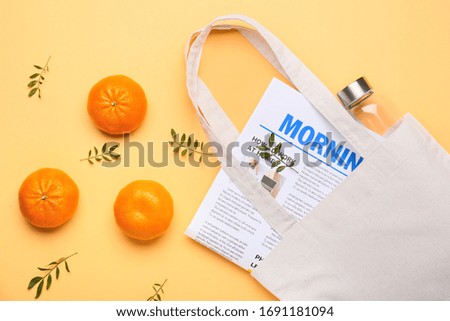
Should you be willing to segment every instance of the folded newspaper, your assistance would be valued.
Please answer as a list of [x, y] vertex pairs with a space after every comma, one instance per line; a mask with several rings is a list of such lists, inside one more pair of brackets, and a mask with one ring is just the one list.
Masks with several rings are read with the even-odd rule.
[[[239, 137], [239, 148], [234, 148], [233, 153], [255, 176], [267, 190], [267, 197], [272, 197], [299, 221], [306, 216], [311, 210], [354, 170], [359, 166], [363, 159], [344, 139], [330, 123], [307, 101], [302, 94], [274, 77]], [[191, 238], [223, 256], [246, 270], [252, 271], [277, 244], [281, 238], [269, 225], [221, 169], [185, 233]]]

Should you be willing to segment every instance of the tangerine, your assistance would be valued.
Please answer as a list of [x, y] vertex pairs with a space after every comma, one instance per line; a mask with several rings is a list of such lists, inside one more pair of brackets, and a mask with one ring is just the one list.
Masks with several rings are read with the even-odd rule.
[[96, 83], [91, 89], [88, 98], [87, 108], [90, 116], [97, 128], [111, 135], [119, 135], [132, 132], [138, 128], [144, 120], [147, 108], [147, 100], [144, 91], [140, 85], [129, 77], [122, 75], [114, 75], [105, 78]]
[[174, 209], [172, 197], [165, 187], [157, 182], [149, 180], [137, 180], [125, 186], [118, 194], [114, 204], [114, 209], [115, 219], [118, 225], [125, 234], [132, 238], [140, 240], [150, 240], [160, 236], [167, 230], [172, 220]]
[[30, 174], [23, 182], [19, 190], [19, 203], [20, 209], [25, 218], [33, 225], [40, 228], [54, 228], [63, 224], [72, 218], [76, 210], [78, 204], [79, 192], [77, 185], [66, 173], [58, 169], [50, 168], [42, 168]]

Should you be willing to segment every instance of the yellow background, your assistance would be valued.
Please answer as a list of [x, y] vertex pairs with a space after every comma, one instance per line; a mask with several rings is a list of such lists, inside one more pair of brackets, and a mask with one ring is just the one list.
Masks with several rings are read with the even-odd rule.
[[[35, 268], [78, 251], [69, 261], [72, 273], [62, 271], [59, 281], [54, 281], [49, 291], [44, 290], [40, 300], [146, 300], [152, 293], [152, 284], [167, 280], [163, 300], [269, 300], [276, 299], [246, 272], [185, 236], [184, 232], [215, 176], [217, 168], [187, 166], [183, 168], [173, 165], [173, 153], [169, 152], [169, 167], [138, 167], [136, 148], [131, 153], [131, 167], [106, 168], [78, 161], [93, 147], [115, 139], [103, 134], [93, 126], [86, 111], [87, 95], [92, 85], [103, 77], [115, 74], [127, 75], [142, 85], [148, 98], [149, 108], [144, 124], [131, 136], [131, 141], [155, 142], [154, 159], [161, 159], [160, 143], [170, 139], [170, 128], [205, 138], [186, 93], [183, 47], [190, 34], [217, 16], [232, 13], [241, 13], [253, 17], [272, 31], [335, 92], [361, 75], [367, 76], [378, 94], [400, 113], [412, 112], [446, 149], [450, 151], [450, 115], [448, 79], [450, 72], [450, 2], [446, 0], [381, 0], [375, 1], [357, 0], [253, 0], [244, 1], [212, 0], [49, 1], [1, 0], [0, 41], [2, 48], [0, 52], [2, 125], [0, 203], [0, 300], [32, 300], [35, 292], [25, 290], [29, 280], [40, 272]], [[239, 34], [214, 34], [207, 45], [201, 67], [201, 75], [238, 128], [242, 128], [272, 77], [278, 75]], [[80, 191], [79, 209], [73, 219], [58, 230], [46, 232], [32, 228], [20, 214], [17, 199], [19, 186], [28, 174], [41, 167], [55, 167], [66, 171], [78, 184]], [[175, 205], [175, 219], [166, 234], [153, 242], [142, 243], [133, 241], [124, 236], [115, 224], [112, 207], [116, 195], [123, 186], [136, 179], [152, 179], [160, 182], [171, 192]], [[34, 72], [33, 64], [43, 65], [51, 54], [50, 70], [42, 87], [42, 99], [27, 97], [29, 76]]]

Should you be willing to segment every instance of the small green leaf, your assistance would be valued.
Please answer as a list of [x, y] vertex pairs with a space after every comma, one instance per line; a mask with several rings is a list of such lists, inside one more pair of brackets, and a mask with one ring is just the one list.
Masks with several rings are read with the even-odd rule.
[[190, 151], [188, 156], [190, 157], [195, 153], [193, 151]]
[[102, 157], [101, 156], [97, 156], [96, 155], [95, 160], [98, 162], [102, 161]]
[[48, 271], [52, 269], [50, 268], [44, 268], [38, 267], [38, 270], [43, 271]]
[[52, 282], [52, 277], [49, 273], [47, 280], [46, 290], [47, 288], [47, 291], [50, 287]]
[[204, 144], [205, 143], [201, 142], [200, 149], [203, 150]]
[[157, 293], [156, 296], [157, 301], [161, 301], [161, 297], [159, 293]]
[[90, 159], [88, 159], [88, 161], [90, 164], [94, 164], [94, 162]]
[[202, 154], [199, 158], [199, 163], [201, 163], [203, 159], [203, 155]]
[[263, 152], [259, 154], [262, 159], [269, 159], [271, 155], [271, 154], [267, 152]]
[[197, 140], [195, 140], [194, 144], [194, 148], [197, 148], [199, 145], [199, 141]]
[[118, 148], [120, 146], [117, 144], [112, 146], [109, 148], [109, 151], [111, 152]]
[[58, 279], [60, 274], [60, 270], [58, 266], [56, 269], [56, 279]]
[[37, 82], [37, 80], [34, 80], [28, 83], [28, 87], [30, 87], [30, 88], [34, 86]]
[[189, 148], [192, 142], [192, 140], [191, 136], [189, 136], [187, 141], [187, 145]]
[[[154, 286], [162, 287], [161, 286], [161, 285], [157, 283], [155, 283]], [[156, 291], [155, 287], [153, 287], [155, 290]]]
[[107, 148], [107, 144], [105, 142], [102, 147], [102, 153], [105, 153]]
[[174, 129], [172, 127], [171, 131], [171, 135], [175, 141], [177, 135]]
[[274, 149], [274, 154], [278, 154], [280, 152], [282, 145], [281, 143], [278, 143]]
[[37, 65], [32, 65], [37, 69], [42, 70], [43, 68]]
[[113, 160], [109, 158], [105, 155], [102, 155], [103, 160], [107, 161], [108, 162], [112, 161]]
[[69, 267], [67, 261], [65, 261], [65, 267], [66, 271], [70, 273]]
[[272, 132], [270, 136], [269, 137], [269, 147], [272, 147], [274, 144], [275, 140], [275, 136], [273, 132]]
[[38, 299], [40, 296], [43, 288], [44, 282], [44, 280], [41, 280], [38, 286], [36, 294], [35, 299]]
[[178, 145], [178, 146], [174, 148], [173, 152], [176, 153], [178, 152], [181, 146], [182, 145]]
[[256, 147], [261, 151], [266, 151], [270, 150], [267, 146], [263, 145], [258, 146]]
[[286, 167], [287, 166], [279, 166], [276, 170], [276, 172], [280, 172], [284, 170]]
[[35, 73], [33, 74], [28, 78], [33, 79], [39, 76], [39, 73]]
[[186, 155], [186, 154], [188, 150], [186, 149], [184, 149], [181, 154], [182, 154], [182, 156]]
[[43, 279], [42, 277], [38, 276], [30, 280], [29, 284], [27, 289], [29, 290], [33, 288], [37, 283]]
[[186, 137], [186, 136], [184, 133], [181, 138], [181, 143], [183, 143], [185, 141]]
[[111, 152], [109, 155], [114, 159], [116, 159], [120, 157], [120, 154], [114, 153], [116, 152]]
[[38, 90], [38, 97], [41, 98], [41, 91], [39, 87]]
[[98, 154], [98, 150], [95, 146], [94, 148], [94, 150], [96, 157]]
[[36, 88], [38, 87], [34, 88], [29, 92], [28, 96], [31, 97], [35, 94], [38, 88]]
[[92, 150], [89, 150], [88, 157], [91, 157], [92, 153]]

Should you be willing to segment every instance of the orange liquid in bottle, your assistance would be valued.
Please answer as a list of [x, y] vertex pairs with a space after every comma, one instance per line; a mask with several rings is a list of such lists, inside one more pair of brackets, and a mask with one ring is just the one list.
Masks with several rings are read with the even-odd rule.
[[383, 107], [376, 103], [369, 97], [354, 107], [349, 110], [364, 126], [382, 136], [395, 122], [393, 118], [387, 113]]

